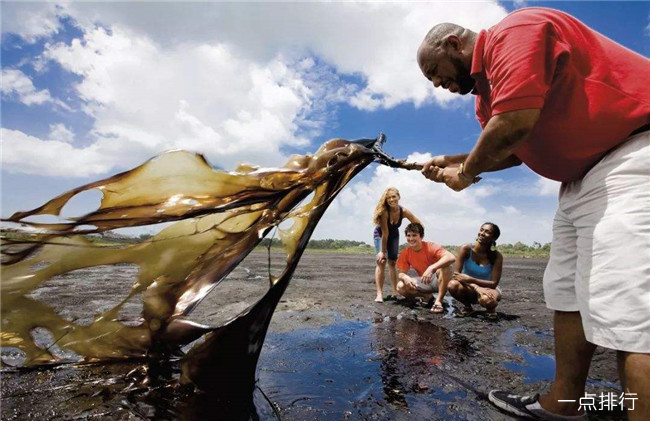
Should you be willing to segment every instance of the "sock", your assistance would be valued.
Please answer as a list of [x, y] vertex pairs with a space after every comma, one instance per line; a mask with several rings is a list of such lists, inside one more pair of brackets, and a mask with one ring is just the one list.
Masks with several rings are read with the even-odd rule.
[[586, 412], [584, 414], [575, 416], [566, 416], [552, 413], [548, 411], [541, 407], [539, 400], [533, 403], [526, 406], [526, 409], [537, 416], [541, 419], [547, 421], [557, 421], [588, 420]]

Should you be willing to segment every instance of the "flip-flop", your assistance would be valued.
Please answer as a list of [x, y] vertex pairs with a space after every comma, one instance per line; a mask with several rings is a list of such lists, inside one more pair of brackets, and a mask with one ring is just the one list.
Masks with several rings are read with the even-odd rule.
[[469, 307], [464, 307], [457, 313], [457, 317], [463, 318], [466, 317], [473, 315], [475, 312], [475, 310], [473, 308]]
[[485, 317], [487, 320], [494, 321], [498, 320], [498, 315], [495, 311], [494, 313], [485, 313]]
[[430, 312], [435, 314], [439, 314], [444, 312], [444, 309], [442, 305], [438, 304], [434, 304], [431, 308]]
[[384, 299], [384, 301], [393, 301], [397, 299], [394, 295], [391, 294], [387, 295]]

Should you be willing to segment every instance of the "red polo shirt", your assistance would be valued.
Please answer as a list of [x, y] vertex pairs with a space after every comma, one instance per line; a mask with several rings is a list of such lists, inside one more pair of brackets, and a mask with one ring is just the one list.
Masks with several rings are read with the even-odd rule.
[[513, 153], [534, 171], [545, 177], [560, 181], [570, 181], [582, 178], [591, 167], [607, 152], [624, 141], [632, 131], [650, 123], [650, 61], [598, 33], [571, 16], [555, 10], [542, 8], [526, 8], [509, 14], [498, 24], [478, 35], [474, 49], [471, 72], [477, 83], [476, 115], [483, 128], [493, 115], [524, 109], [542, 109], [539, 119], [529, 138]]

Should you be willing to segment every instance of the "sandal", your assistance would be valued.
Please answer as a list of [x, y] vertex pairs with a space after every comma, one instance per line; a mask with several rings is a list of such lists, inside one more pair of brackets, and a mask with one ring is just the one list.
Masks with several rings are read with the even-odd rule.
[[498, 320], [498, 314], [495, 312], [491, 313], [487, 312], [485, 313], [485, 317], [487, 320], [494, 321]]
[[443, 305], [435, 303], [431, 308], [430, 312], [435, 314], [439, 314], [444, 312], [444, 310]]
[[458, 317], [462, 318], [470, 316], [474, 314], [475, 310], [471, 307], [463, 307], [457, 314]]

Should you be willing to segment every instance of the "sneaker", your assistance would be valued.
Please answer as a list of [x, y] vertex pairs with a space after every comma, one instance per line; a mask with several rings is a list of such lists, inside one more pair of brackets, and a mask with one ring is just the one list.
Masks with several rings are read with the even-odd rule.
[[586, 413], [575, 416], [565, 416], [551, 413], [542, 408], [538, 401], [540, 395], [528, 396], [514, 395], [505, 391], [491, 390], [488, 396], [489, 399], [494, 405], [508, 413], [522, 417], [538, 420], [549, 421], [588, 421], [588, 417]]

